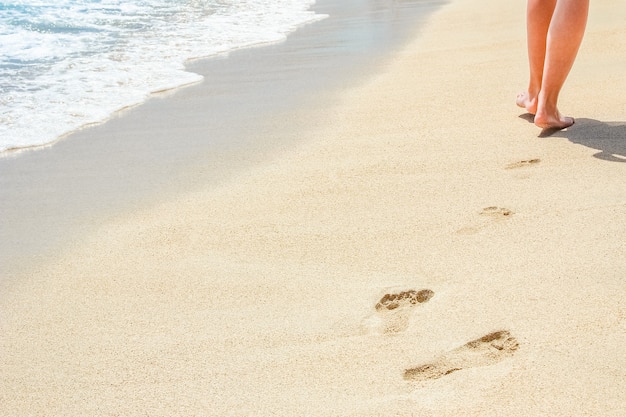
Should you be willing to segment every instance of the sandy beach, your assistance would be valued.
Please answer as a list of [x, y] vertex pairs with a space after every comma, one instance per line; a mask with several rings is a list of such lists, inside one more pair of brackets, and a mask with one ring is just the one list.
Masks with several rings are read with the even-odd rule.
[[[432, 14], [409, 43], [377, 68], [376, 73], [310, 99], [313, 107], [276, 109], [255, 134], [267, 139], [248, 151], [226, 150], [237, 163], [234, 169], [201, 153], [165, 186], [160, 196], [86, 218], [90, 232], [67, 240], [52, 256], [23, 260], [0, 285], [0, 415], [12, 416], [623, 416], [626, 402], [626, 110], [624, 1], [593, 0], [585, 40], [560, 99], [560, 111], [577, 118], [574, 126], [546, 137], [513, 102], [527, 82], [524, 2], [453, 0]], [[152, 119], [133, 135], [191, 136], [200, 131], [203, 100], [190, 87], [162, 99], [174, 105], [192, 99], [199, 113], [190, 115], [185, 129], [169, 131], [157, 103], [142, 105]], [[123, 116], [100, 127], [113, 138], [125, 129]], [[134, 192], [117, 188], [111, 177], [102, 177], [112, 193]], [[96, 176], [100, 167], [85, 166], [86, 173]]]

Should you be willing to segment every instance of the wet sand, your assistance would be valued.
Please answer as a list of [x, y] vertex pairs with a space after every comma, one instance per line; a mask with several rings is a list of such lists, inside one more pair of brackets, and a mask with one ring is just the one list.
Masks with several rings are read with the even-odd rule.
[[232, 52], [228, 55], [188, 63], [188, 70], [203, 75], [204, 82], [183, 89], [157, 94], [146, 103], [116, 114], [106, 124], [84, 129], [59, 140], [55, 145], [40, 150], [5, 154], [0, 159], [0, 258], [0, 281], [10, 279], [14, 272], [57, 254], [59, 249], [69, 244], [79, 244], [82, 238], [112, 217], [172, 198], [182, 189], [217, 185], [238, 172], [272, 157], [277, 149], [296, 145], [306, 139], [301, 131], [326, 122], [317, 115], [316, 109], [329, 107], [341, 100], [341, 91], [357, 85], [380, 70], [423, 24], [431, 12], [444, 2], [412, 0], [392, 5], [384, 0], [349, 0], [338, 3], [322, 0], [315, 5], [316, 13], [330, 15], [325, 20], [304, 26], [289, 36], [286, 42]]
[[[516, 94], [526, 83], [524, 6], [495, 1], [455, 0], [435, 13], [413, 40], [377, 69], [377, 75], [314, 98], [319, 104], [274, 113], [257, 135], [272, 138], [253, 152], [232, 151], [233, 159], [249, 162], [232, 171], [202, 152], [175, 175], [161, 201], [133, 206], [103, 219], [75, 245], [66, 244], [55, 256], [35, 264], [3, 285], [0, 355], [0, 400], [5, 415], [141, 415], [482, 416], [486, 415], [621, 416], [626, 402], [624, 379], [626, 244], [626, 112], [622, 71], [626, 57], [614, 52], [626, 45], [626, 31], [622, 24], [626, 6], [615, 0], [594, 1], [585, 42], [561, 98], [561, 110], [578, 118], [574, 127], [545, 137], [514, 104]], [[151, 121], [134, 134], [191, 136], [203, 127], [194, 118], [177, 131]], [[202, 112], [202, 98], [188, 89], [163, 100], [175, 106], [197, 98], [193, 106]], [[144, 106], [152, 121], [185, 114], [161, 112], [149, 103]], [[115, 122], [101, 127], [114, 135]]]

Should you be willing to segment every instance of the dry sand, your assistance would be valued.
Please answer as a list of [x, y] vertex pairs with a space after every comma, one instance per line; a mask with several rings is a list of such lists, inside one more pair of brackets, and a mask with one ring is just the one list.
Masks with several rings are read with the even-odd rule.
[[575, 127], [545, 138], [514, 105], [515, 94], [526, 84], [524, 2], [455, 0], [438, 12], [423, 31], [376, 78], [342, 93], [341, 101], [314, 114], [295, 114], [285, 133], [301, 137], [300, 146], [277, 149], [270, 158], [215, 187], [185, 187], [163, 204], [117, 218], [53, 261], [40, 265], [6, 290], [1, 300], [0, 414], [66, 416], [109, 415], [310, 416], [623, 416], [626, 408], [626, 301], [626, 85], [622, 69], [626, 68], [626, 2], [615, 0], [593, 0], [588, 30], [580, 55], [561, 97], [561, 110], [578, 118]]

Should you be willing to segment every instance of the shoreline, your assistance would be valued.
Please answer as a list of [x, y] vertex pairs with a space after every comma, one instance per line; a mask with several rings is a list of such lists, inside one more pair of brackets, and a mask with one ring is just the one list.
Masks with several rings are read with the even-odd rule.
[[[575, 126], [545, 139], [513, 102], [525, 79], [524, 6], [490, 0], [476, 8], [476, 0], [455, 0], [435, 12], [422, 30], [373, 76], [339, 90], [339, 94], [311, 97], [318, 109], [297, 108], [266, 119], [257, 135], [272, 134], [273, 146], [252, 154], [224, 148], [250, 168], [214, 178], [206, 152], [189, 161], [173, 183], [174, 197], [118, 215], [8, 288], [0, 300], [2, 319], [0, 399], [10, 414], [93, 415], [193, 415], [430, 416], [539, 415], [621, 416], [626, 400], [624, 385], [626, 326], [625, 278], [626, 270], [626, 162], [626, 113], [622, 70], [626, 57], [614, 53], [615, 46], [626, 44], [626, 32], [618, 17], [626, 14], [626, 5], [614, 0], [593, 3], [587, 35], [560, 102], [563, 111], [578, 118]], [[150, 128], [159, 131], [158, 117], [187, 117], [184, 112], [158, 113], [156, 101], [144, 107]], [[203, 98], [189, 89], [168, 98], [175, 110], [184, 102], [201, 103]], [[188, 122], [178, 130], [166, 130], [166, 136], [192, 134], [199, 126]]]
[[[306, 23], [325, 18], [309, 10], [315, 1], [289, 2], [283, 4], [278, 0], [271, 4], [246, 4], [241, 8], [209, 3], [164, 11], [159, 5], [141, 6], [133, 11], [104, 11], [108, 16], [107, 22], [97, 18], [98, 8], [89, 6], [79, 10], [70, 10], [65, 17], [65, 23], [70, 26], [85, 24], [95, 30], [83, 34], [83, 50], [70, 52], [71, 46], [55, 50], [57, 34], [62, 40], [63, 34], [54, 30], [60, 26], [51, 22], [45, 37], [50, 43], [50, 55], [11, 74], [5, 72], [3, 92], [8, 96], [2, 113], [8, 124], [0, 124], [0, 150], [26, 148], [49, 144], [58, 138], [87, 125], [104, 122], [118, 110], [145, 102], [151, 93], [183, 86], [201, 80], [201, 76], [184, 71], [184, 67], [189, 59], [209, 58], [226, 54], [230, 51], [283, 41], [289, 33]], [[9, 19], [6, 24], [14, 27], [13, 32], [20, 32], [20, 23], [39, 13], [39, 9], [15, 10], [15, 19]], [[34, 65], [48, 65], [47, 77], [53, 90], [47, 90]], [[46, 40], [32, 37], [19, 44], [27, 51]], [[7, 45], [3, 48], [5, 57], [20, 56], [20, 51]], [[71, 63], [77, 52], [81, 57], [79, 62]], [[160, 38], [163, 32], [167, 33], [167, 43]], [[109, 36], [122, 42], [116, 46]], [[19, 90], [28, 91], [28, 95], [21, 94]], [[55, 66], [61, 60], [67, 64]], [[143, 27], [141, 21], [150, 23]]]
[[[363, 0], [353, 0], [341, 5], [320, 1], [313, 8], [320, 14], [332, 13], [333, 17], [300, 27], [283, 42], [238, 50], [226, 56], [190, 61], [186, 71], [203, 75], [203, 82], [152, 96], [148, 101], [116, 113], [106, 122], [86, 127], [62, 138], [51, 146], [0, 159], [0, 231], [4, 238], [0, 243], [0, 261], [4, 275], [12, 275], [24, 265], [38, 264], [43, 255], [54, 257], [65, 246], [78, 244], [83, 235], [111, 218], [172, 197], [182, 188], [222, 182], [239, 171], [269, 158], [276, 149], [296, 146], [300, 139], [295, 135], [276, 140], [285, 121], [299, 116], [304, 120], [319, 107], [336, 99], [343, 89], [363, 81], [403, 43], [437, 4], [396, 6], [405, 13], [402, 17], [394, 17], [387, 11], [370, 10]], [[205, 118], [198, 108], [205, 109]]]

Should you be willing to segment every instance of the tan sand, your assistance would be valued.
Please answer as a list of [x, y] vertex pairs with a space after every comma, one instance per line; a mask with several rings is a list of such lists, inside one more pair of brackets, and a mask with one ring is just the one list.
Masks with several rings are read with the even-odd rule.
[[575, 127], [547, 138], [515, 108], [514, 97], [526, 84], [524, 2], [455, 0], [435, 15], [426, 29], [378, 76], [360, 87], [344, 92], [339, 103], [312, 115], [293, 114], [286, 135], [303, 136], [302, 146], [276, 151], [273, 157], [216, 188], [183, 189], [166, 203], [111, 221], [79, 247], [70, 248], [55, 261], [41, 266], [9, 288], [1, 300], [0, 413], [5, 416], [156, 416], [623, 416], [626, 408], [626, 293], [626, 85], [623, 70], [626, 66], [626, 1], [593, 0], [588, 33], [561, 99], [561, 110], [578, 118]]

